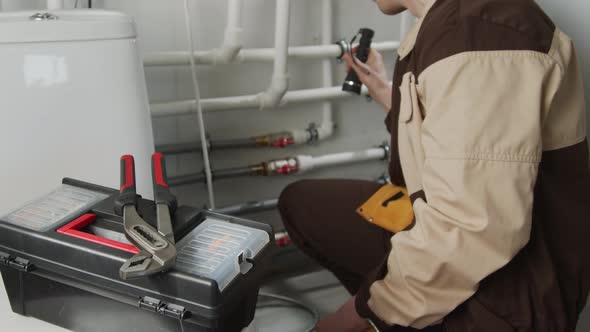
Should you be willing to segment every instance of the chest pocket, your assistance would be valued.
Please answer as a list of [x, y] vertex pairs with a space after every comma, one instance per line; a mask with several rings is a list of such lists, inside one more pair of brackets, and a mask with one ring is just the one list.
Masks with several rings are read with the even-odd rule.
[[401, 93], [398, 138], [398, 147], [402, 169], [408, 190], [409, 194], [414, 194], [423, 190], [422, 179], [422, 173], [424, 166], [425, 156], [421, 140], [421, 133], [423, 121], [423, 114], [420, 108], [416, 79], [413, 73], [409, 72], [404, 75], [400, 90]]

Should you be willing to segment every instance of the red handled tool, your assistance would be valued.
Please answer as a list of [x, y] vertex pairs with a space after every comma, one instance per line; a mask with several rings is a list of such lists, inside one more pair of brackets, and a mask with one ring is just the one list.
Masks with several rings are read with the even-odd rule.
[[140, 217], [137, 211], [137, 196], [136, 192], [134, 158], [129, 155], [121, 156], [121, 188], [117, 204], [122, 207], [125, 231], [127, 238], [141, 251], [124, 263], [120, 269], [120, 275], [123, 280], [147, 276], [167, 270], [174, 266], [176, 259], [176, 251], [170, 212], [174, 212], [176, 205], [176, 199], [170, 192], [167, 185], [165, 167], [162, 154], [157, 153], [152, 156], [152, 165], [155, 200], [157, 208], [157, 219], [158, 231]]
[[154, 189], [154, 199], [156, 204], [158, 228], [159, 233], [167, 238], [171, 243], [175, 243], [171, 219], [171, 215], [175, 212], [177, 205], [176, 197], [170, 192], [167, 182], [167, 178], [164, 159], [164, 155], [160, 153], [156, 153], [152, 155], [152, 170]]

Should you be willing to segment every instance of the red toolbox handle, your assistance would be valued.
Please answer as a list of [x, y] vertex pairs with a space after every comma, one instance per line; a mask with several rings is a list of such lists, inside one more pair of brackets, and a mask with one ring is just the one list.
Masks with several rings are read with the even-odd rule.
[[108, 239], [92, 234], [86, 233], [79, 230], [86, 227], [96, 221], [96, 214], [87, 213], [58, 229], [57, 232], [63, 234], [94, 243], [124, 251], [134, 254], [138, 254], [139, 250], [133, 245]]

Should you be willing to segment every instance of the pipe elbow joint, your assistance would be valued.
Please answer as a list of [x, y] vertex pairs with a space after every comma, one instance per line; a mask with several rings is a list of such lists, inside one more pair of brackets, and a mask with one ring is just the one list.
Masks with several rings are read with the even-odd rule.
[[318, 138], [319, 140], [323, 140], [332, 136], [334, 133], [335, 124], [332, 122], [328, 122], [326, 121], [321, 124], [317, 129], [318, 133]]
[[224, 41], [222, 47], [214, 50], [213, 53], [213, 64], [228, 64], [233, 62], [237, 59], [240, 52], [242, 48], [242, 42], [241, 44], [243, 29], [239, 28], [234, 28], [232, 29], [226, 29], [225, 34]]
[[261, 110], [267, 107], [276, 107], [281, 106], [281, 102], [288, 89], [289, 83], [289, 79], [287, 75], [274, 75], [269, 88], [264, 92], [258, 95]]

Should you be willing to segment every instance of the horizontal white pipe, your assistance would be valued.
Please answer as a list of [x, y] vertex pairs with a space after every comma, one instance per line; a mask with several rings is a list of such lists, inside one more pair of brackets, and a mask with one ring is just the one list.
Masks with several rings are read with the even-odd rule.
[[[283, 98], [280, 107], [293, 103], [319, 102], [320, 101], [341, 99], [353, 96], [355, 95], [342, 91], [341, 85], [335, 87], [288, 91]], [[238, 109], [257, 108], [259, 105], [258, 95], [250, 95], [248, 96], [243, 96], [203, 99], [200, 101], [204, 112], [211, 112], [233, 110]], [[178, 101], [150, 104], [153, 117], [159, 117], [192, 114], [195, 110], [195, 100], [184, 100]], [[367, 95], [368, 91], [364, 85], [362, 89], [362, 94]]]
[[[344, 98], [354, 96], [354, 95], [347, 92], [343, 91], [341, 86], [332, 87], [313, 89], [297, 90], [288, 92], [284, 100], [284, 104], [291, 103], [317, 102], [327, 100], [331, 100]], [[364, 94], [368, 94], [368, 90], [365, 87]]]
[[338, 153], [315, 157], [306, 155], [301, 155], [296, 157], [298, 169], [299, 173], [303, 173], [317, 168], [328, 167], [366, 161], [377, 160], [381, 160], [386, 158], [386, 151], [382, 148], [374, 148], [363, 151]]
[[[340, 56], [342, 51], [340, 46], [333, 44], [326, 44], [326, 45], [291, 47], [288, 50], [288, 55], [292, 60], [305, 59], [314, 59], [335, 58]], [[169, 51], [148, 54], [144, 56], [144, 66], [168, 66], [189, 65], [190, 53], [185, 51]], [[276, 52], [275, 48], [264, 48], [262, 49], [242, 49], [233, 60], [233, 63], [254, 62], [269, 62], [274, 60]], [[193, 53], [196, 64], [206, 65], [215, 64], [215, 60], [211, 55], [211, 51], [197, 51]], [[386, 42], [374, 42], [371, 47], [381, 52], [395, 51], [401, 44], [397, 41], [388, 41]]]

